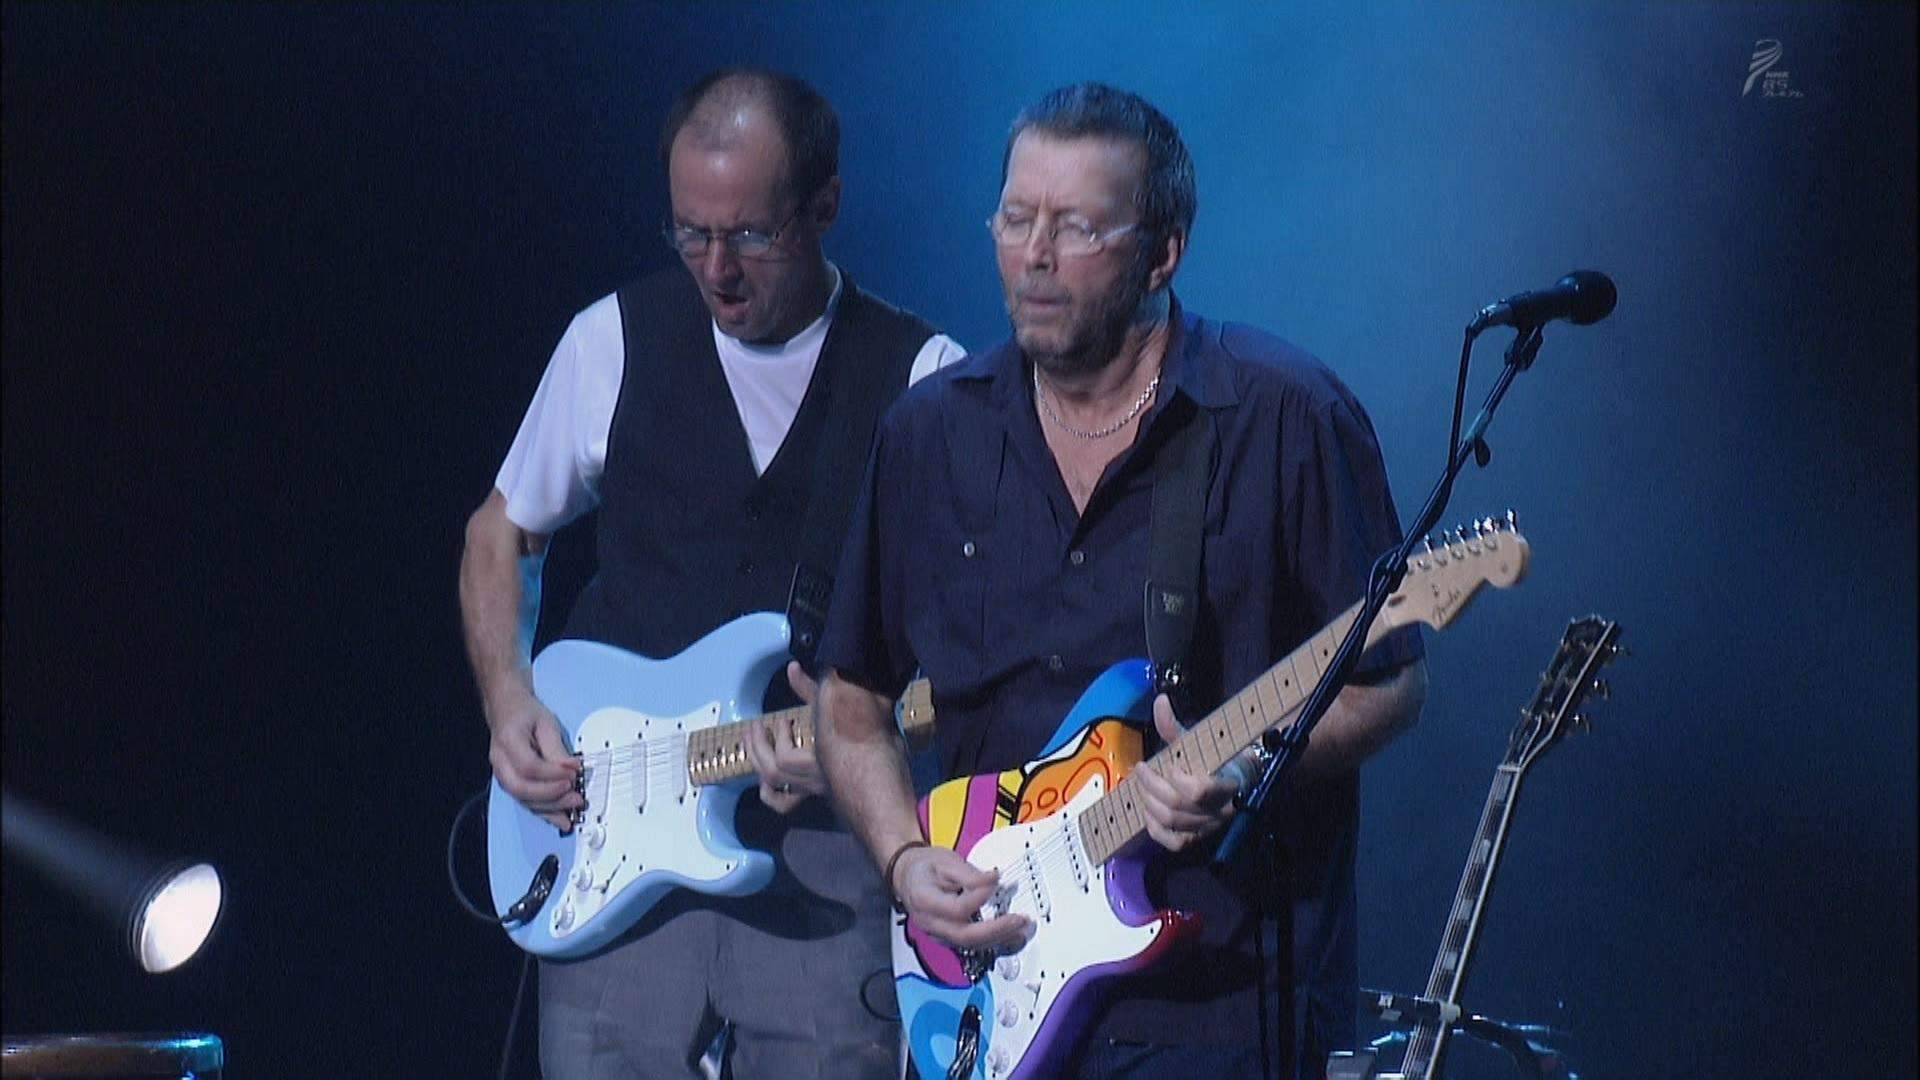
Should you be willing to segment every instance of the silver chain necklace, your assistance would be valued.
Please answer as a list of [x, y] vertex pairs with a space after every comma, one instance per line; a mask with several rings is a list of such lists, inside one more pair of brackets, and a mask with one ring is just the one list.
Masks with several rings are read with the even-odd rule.
[[1156, 374], [1126, 413], [1116, 421], [1104, 427], [1090, 431], [1072, 427], [1054, 411], [1049, 403], [1040, 378], [1038, 366], [1033, 367], [1033, 381], [1036, 398], [1044, 415], [1061, 429], [1069, 434], [1084, 440], [1100, 439], [1113, 435], [1131, 423], [1154, 396], [1160, 381], [1160, 374]]

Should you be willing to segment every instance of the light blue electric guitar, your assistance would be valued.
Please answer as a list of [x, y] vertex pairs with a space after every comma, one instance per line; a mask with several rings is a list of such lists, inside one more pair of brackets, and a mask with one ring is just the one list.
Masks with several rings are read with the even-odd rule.
[[[554, 642], [535, 659], [532, 672], [535, 694], [554, 712], [584, 765], [578, 786], [588, 803], [575, 828], [565, 836], [493, 782], [488, 813], [489, 882], [496, 910], [522, 916], [507, 932], [515, 944], [536, 955], [559, 958], [584, 955], [612, 942], [676, 886], [732, 897], [764, 888], [775, 872], [772, 856], [742, 846], [733, 823], [738, 798], [755, 780], [742, 742], [754, 725], [767, 720], [791, 724], [799, 746], [812, 745], [810, 710], [803, 706], [762, 717], [755, 715], [763, 690], [788, 658], [788, 621], [776, 613], [755, 613], [721, 626], [672, 659], [651, 660], [603, 643], [574, 640]], [[911, 684], [900, 699], [898, 718], [909, 739], [922, 734], [933, 722], [927, 683]]]

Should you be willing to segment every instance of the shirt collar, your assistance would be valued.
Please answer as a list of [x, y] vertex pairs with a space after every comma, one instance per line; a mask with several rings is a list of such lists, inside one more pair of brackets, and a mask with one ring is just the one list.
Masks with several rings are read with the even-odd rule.
[[[1163, 366], [1162, 385], [1191, 398], [1201, 407], [1210, 409], [1227, 407], [1239, 402], [1239, 395], [1220, 343], [1220, 326], [1186, 310], [1176, 297], [1171, 298], [1170, 322], [1172, 329]], [[1156, 405], [1156, 411], [1173, 395], [1167, 394]]]

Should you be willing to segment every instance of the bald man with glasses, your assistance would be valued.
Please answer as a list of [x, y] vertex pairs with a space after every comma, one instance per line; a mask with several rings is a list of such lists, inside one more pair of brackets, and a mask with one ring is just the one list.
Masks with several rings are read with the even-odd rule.
[[[459, 587], [468, 651], [482, 695], [495, 777], [507, 792], [563, 831], [586, 801], [574, 784], [581, 767], [553, 713], [534, 695], [529, 664], [544, 554], [555, 531], [597, 510], [597, 573], [573, 605], [564, 633], [655, 657], [673, 656], [713, 629], [748, 612], [783, 609], [796, 566], [824, 552], [830, 573], [880, 413], [912, 381], [964, 355], [950, 338], [859, 288], [824, 256], [822, 240], [839, 213], [838, 123], [830, 106], [806, 83], [771, 71], [735, 68], [712, 73], [679, 96], [660, 141], [673, 207], [663, 235], [682, 264], [627, 286], [578, 313], [562, 337], [494, 485], [468, 526]], [[540, 963], [540, 1059], [549, 1079], [700, 1076], [700, 1059], [720, 1031], [730, 1032], [732, 1077], [883, 1077], [897, 1074], [898, 1038], [885, 972], [887, 907], [877, 876], [832, 813], [813, 751], [767, 725], [746, 742], [760, 785], [738, 808], [740, 839], [777, 857], [779, 873], [764, 892], [731, 900], [675, 889], [618, 944], [586, 959]], [[793, 663], [759, 703], [769, 710], [812, 696], [812, 681]], [[862, 996], [870, 978], [883, 1013], [877, 1016]]]

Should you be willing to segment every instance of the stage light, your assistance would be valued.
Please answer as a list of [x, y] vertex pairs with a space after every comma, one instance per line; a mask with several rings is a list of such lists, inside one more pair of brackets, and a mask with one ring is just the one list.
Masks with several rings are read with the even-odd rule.
[[135, 906], [132, 916], [132, 950], [142, 967], [153, 974], [172, 970], [190, 959], [207, 940], [217, 921], [223, 894], [221, 878], [210, 864], [200, 863], [158, 877], [151, 891], [151, 898]]
[[10, 792], [0, 792], [0, 820], [4, 826], [4, 852], [32, 865], [123, 931], [122, 945], [142, 969], [154, 974], [174, 970], [197, 954], [214, 931], [224, 904], [224, 886], [211, 864], [164, 860], [57, 815]]

